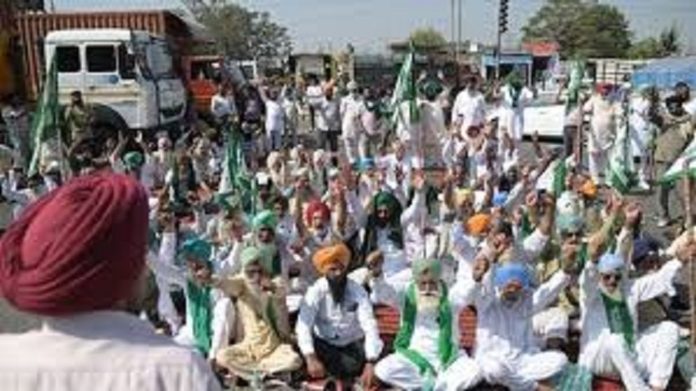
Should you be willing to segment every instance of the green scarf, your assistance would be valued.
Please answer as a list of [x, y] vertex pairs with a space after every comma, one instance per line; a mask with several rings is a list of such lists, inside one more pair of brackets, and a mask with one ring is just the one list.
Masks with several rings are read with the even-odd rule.
[[527, 238], [532, 232], [533, 234], [534, 229], [531, 223], [528, 212], [525, 209], [522, 213], [522, 216], [519, 228], [519, 236], [521, 240], [523, 240]]
[[187, 283], [187, 304], [190, 308], [192, 315], [193, 325], [192, 325], [196, 348], [203, 354], [207, 356], [212, 343], [212, 323], [213, 313], [209, 287], [201, 287], [189, 280]]
[[[408, 288], [404, 301], [401, 317], [401, 326], [394, 342], [395, 350], [404, 356], [411, 362], [418, 367], [420, 374], [432, 377], [437, 373], [429, 362], [418, 352], [409, 348], [414, 330], [417, 311], [415, 286], [412, 282]], [[446, 369], [456, 358], [458, 349], [452, 343], [452, 313], [448, 298], [447, 286], [441, 284], [442, 292], [438, 309], [439, 334], [438, 339], [438, 350], [440, 359]]]
[[632, 319], [626, 302], [622, 299], [614, 299], [603, 293], [600, 292], [606, 312], [606, 314], [610, 329], [612, 333], [617, 333], [622, 335], [627, 345], [630, 349], [634, 349], [634, 334], [633, 319]]

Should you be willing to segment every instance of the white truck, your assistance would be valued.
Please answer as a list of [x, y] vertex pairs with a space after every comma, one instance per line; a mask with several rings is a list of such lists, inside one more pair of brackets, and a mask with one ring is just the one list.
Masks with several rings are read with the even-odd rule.
[[51, 60], [56, 56], [60, 105], [69, 103], [71, 91], [81, 91], [85, 102], [91, 106], [96, 134], [112, 134], [117, 131], [129, 130], [157, 131], [180, 127], [186, 111], [187, 96], [184, 84], [174, 70], [172, 56], [165, 40], [148, 32], [125, 29], [76, 29], [49, 32], [45, 39], [45, 57], [48, 70]]

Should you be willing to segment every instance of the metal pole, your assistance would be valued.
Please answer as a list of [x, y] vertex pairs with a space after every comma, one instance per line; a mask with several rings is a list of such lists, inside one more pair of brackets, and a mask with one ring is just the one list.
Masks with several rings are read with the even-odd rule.
[[456, 62], [459, 63], [460, 54], [461, 50], [462, 36], [462, 4], [463, 0], [458, 0], [458, 24], [457, 22], [458, 30], [458, 34], [456, 48]]
[[498, 5], [498, 12], [497, 35], [496, 51], [495, 64], [495, 79], [499, 81], [500, 75], [500, 71], [501, 49], [501, 39], [502, 35], [500, 30], [500, 24], [501, 20], [500, 17], [502, 5], [502, 0], [499, 0]]
[[456, 60], [456, 50], [455, 46], [456, 32], [456, 28], [455, 26], [456, 22], [455, 9], [456, 5], [455, 4], [456, 0], [451, 0], [450, 19], [451, 28], [450, 43], [450, 49], [452, 53], [452, 58]]

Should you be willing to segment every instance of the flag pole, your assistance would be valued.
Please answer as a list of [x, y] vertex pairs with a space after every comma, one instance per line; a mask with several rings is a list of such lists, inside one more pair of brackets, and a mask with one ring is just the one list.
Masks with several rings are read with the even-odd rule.
[[[683, 172], [685, 173], [684, 178], [685, 204], [685, 224], [690, 240], [694, 240], [692, 209], [692, 186], [689, 171], [691, 159], [686, 158], [684, 162]], [[693, 260], [689, 260], [689, 268], [690, 278], [689, 285], [690, 307], [690, 320], [691, 342], [692, 348], [696, 346], [696, 262]], [[696, 355], [696, 350], [692, 350], [692, 354]]]

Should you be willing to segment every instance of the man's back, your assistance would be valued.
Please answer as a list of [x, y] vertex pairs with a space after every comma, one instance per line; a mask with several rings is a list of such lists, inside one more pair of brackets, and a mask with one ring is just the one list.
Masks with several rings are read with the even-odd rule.
[[0, 389], [6, 391], [49, 391], [113, 390], [120, 391], [220, 390], [219, 386], [206, 363], [196, 352], [177, 346], [166, 337], [156, 335], [148, 324], [134, 316], [122, 312], [99, 311], [65, 318], [48, 318], [41, 329], [23, 334], [0, 335], [0, 349], [4, 354], [0, 355]]

